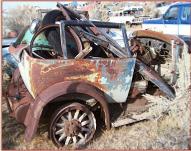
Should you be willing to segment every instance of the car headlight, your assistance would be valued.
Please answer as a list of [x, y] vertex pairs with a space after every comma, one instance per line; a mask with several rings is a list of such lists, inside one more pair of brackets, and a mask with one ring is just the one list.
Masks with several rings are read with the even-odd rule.
[[41, 23], [40, 19], [34, 19], [31, 24], [30, 27], [30, 31], [33, 35], [36, 31], [37, 33], [38, 28], [39, 28]]

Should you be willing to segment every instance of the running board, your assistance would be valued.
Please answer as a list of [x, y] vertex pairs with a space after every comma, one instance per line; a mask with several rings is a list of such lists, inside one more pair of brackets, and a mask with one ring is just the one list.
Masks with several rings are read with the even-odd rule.
[[141, 115], [135, 115], [131, 117], [127, 117], [124, 119], [120, 119], [112, 123], [111, 124], [112, 127], [120, 127], [121, 126], [130, 124], [138, 122], [145, 120], [148, 120], [152, 118], [152, 116], [148, 116], [148, 117]]
[[148, 104], [144, 107], [139, 109], [140, 110], [134, 111], [130, 111], [127, 107], [127, 110], [116, 119], [111, 122], [111, 126], [113, 127], [117, 127], [134, 123], [140, 122], [146, 120], [151, 120], [159, 118], [164, 115], [164, 113], [168, 112], [169, 111], [169, 107], [176, 102], [178, 101], [170, 101], [166, 98], [161, 96], [155, 96], [148, 94], [144, 94], [146, 95], [142, 95], [148, 100]]

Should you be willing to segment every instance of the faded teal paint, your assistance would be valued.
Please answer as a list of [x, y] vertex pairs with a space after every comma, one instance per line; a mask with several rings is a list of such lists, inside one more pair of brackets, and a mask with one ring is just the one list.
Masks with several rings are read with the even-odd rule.
[[[104, 66], [102, 66], [102, 77], [100, 83], [104, 85], [107, 89], [107, 93], [106, 91], [105, 94], [108, 99], [108, 100], [110, 103], [115, 102], [125, 102], [127, 99], [128, 95], [131, 85], [134, 72], [135, 65], [136, 59], [134, 58], [128, 58], [128, 60], [119, 60], [116, 62], [114, 62], [118, 64], [113, 66], [112, 65], [112, 61], [108, 63], [110, 63], [111, 64]], [[115, 70], [116, 73], [108, 73], [108, 68], [115, 68], [112, 70]], [[117, 74], [115, 80], [112, 80], [112, 78], [113, 74]], [[115, 69], [116, 68], [120, 68], [120, 70]]]
[[23, 40], [22, 38], [21, 43], [23, 43], [30, 44], [31, 38], [32, 40], [33, 35], [28, 28], [27, 31], [26, 30], [24, 37], [23, 35]]
[[[23, 53], [25, 61], [26, 59], [31, 65], [35, 64], [35, 67], [39, 65], [39, 69], [34, 72], [34, 66], [31, 66], [31, 70], [30, 74], [31, 79], [28, 87], [33, 87], [30, 93], [33, 94], [34, 98], [43, 90], [55, 83], [63, 82], [64, 80], [69, 81], [82, 81], [90, 83], [98, 88], [102, 90], [107, 98], [108, 103], [112, 103], [116, 102], [119, 103], [126, 102], [128, 96], [132, 81], [136, 60], [136, 58], [130, 58], [118, 59], [114, 58], [108, 59], [69, 59], [65, 60], [61, 59], [37, 59], [30, 57], [27, 53]], [[22, 70], [28, 69], [29, 68], [24, 66]], [[23, 74], [24, 76], [28, 74]]]
[[[39, 45], [49, 46], [50, 48], [50, 46], [43, 32], [42, 34], [41, 32], [40, 36], [39, 34], [37, 38], [36, 36], [36, 38], [33, 45], [36, 47], [33, 47], [33, 50], [49, 50], [49, 48], [45, 48], [42, 46]], [[29, 29], [28, 28], [24, 35], [22, 41], [21, 39], [21, 43], [24, 43], [29, 45], [31, 41], [33, 36], [35, 35], [31, 33]]]
[[44, 45], [49, 46], [49, 44], [44, 34], [45, 33], [41, 33], [41, 34], [37, 36], [34, 42], [34, 45]]

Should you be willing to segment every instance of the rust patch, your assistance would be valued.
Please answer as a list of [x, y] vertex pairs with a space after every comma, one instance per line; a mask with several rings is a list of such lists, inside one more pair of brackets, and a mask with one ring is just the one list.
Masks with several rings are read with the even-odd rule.
[[10, 109], [10, 116], [15, 117], [17, 121], [21, 122], [22, 123], [24, 122], [26, 114], [28, 110], [30, 103], [34, 100], [26, 88], [25, 84], [24, 84], [19, 72], [18, 68], [17, 68], [14, 73], [11, 81], [8, 88], [7, 97], [8, 101], [7, 99]]
[[132, 77], [134, 70], [130, 71], [128, 70], [129, 66], [134, 69], [133, 65], [135, 58], [119, 59], [91, 59], [93, 60], [87, 59], [70, 59], [66, 60], [54, 59], [36, 59], [31, 57], [25, 52], [26, 57], [24, 57], [29, 67], [29, 71], [30, 82], [29, 82], [32, 92], [34, 98], [44, 90], [54, 84], [65, 81], [84, 81], [93, 85], [105, 92], [110, 94], [110, 89], [114, 94], [113, 90], [117, 83], [121, 86], [118, 91], [119, 93], [122, 88], [124, 92], [129, 86], [130, 88], [130, 83], [124, 84], [124, 81], [129, 82], [126, 79], [127, 76]]
[[12, 44], [9, 48], [9, 52], [12, 54], [18, 53], [18, 51], [23, 49], [26, 48], [27, 45], [25, 44], [21, 44], [19, 45], [15, 48]]
[[100, 73], [100, 69], [98, 69], [96, 70], [91, 62], [88, 64], [89, 63], [84, 63], [84, 61], [79, 60], [77, 61], [73, 60], [68, 62], [66, 61], [61, 61], [63, 62], [57, 61], [59, 62], [58, 64], [56, 60], [53, 65], [51, 62], [49, 66], [47, 66], [41, 62], [40, 64], [37, 64], [36, 61], [32, 61], [30, 67], [31, 65], [31, 71], [30, 75], [32, 76], [31, 82], [33, 91], [36, 95], [41, 92], [45, 89], [54, 84], [57, 83], [64, 81], [74, 80], [83, 81], [95, 81], [94, 83], [102, 89], [104, 89], [104, 87], [98, 83], [101, 76], [99, 73]]

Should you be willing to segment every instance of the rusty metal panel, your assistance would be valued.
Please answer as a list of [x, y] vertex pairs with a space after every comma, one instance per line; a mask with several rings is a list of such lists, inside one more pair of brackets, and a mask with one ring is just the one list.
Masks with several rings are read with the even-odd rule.
[[135, 64], [136, 58], [112, 59], [105, 59], [101, 58], [97, 59], [70, 59], [66, 60], [58, 59], [37, 59], [31, 57], [24, 51], [21, 62], [19, 64], [20, 73], [27, 88], [33, 97], [34, 98], [44, 90], [50, 86], [57, 83], [65, 81], [76, 81], [88, 83], [98, 88], [104, 92], [109, 102], [125, 102], [127, 98], [131, 84], [134, 71]]
[[146, 37], [156, 39], [160, 39], [158, 40], [164, 41], [170, 44], [171, 44], [171, 40], [175, 40], [177, 44], [183, 45], [183, 40], [176, 36], [172, 35], [165, 34], [158, 32], [150, 30], [137, 30], [139, 31], [134, 31], [132, 34], [132, 36], [136, 38], [137, 37]]

